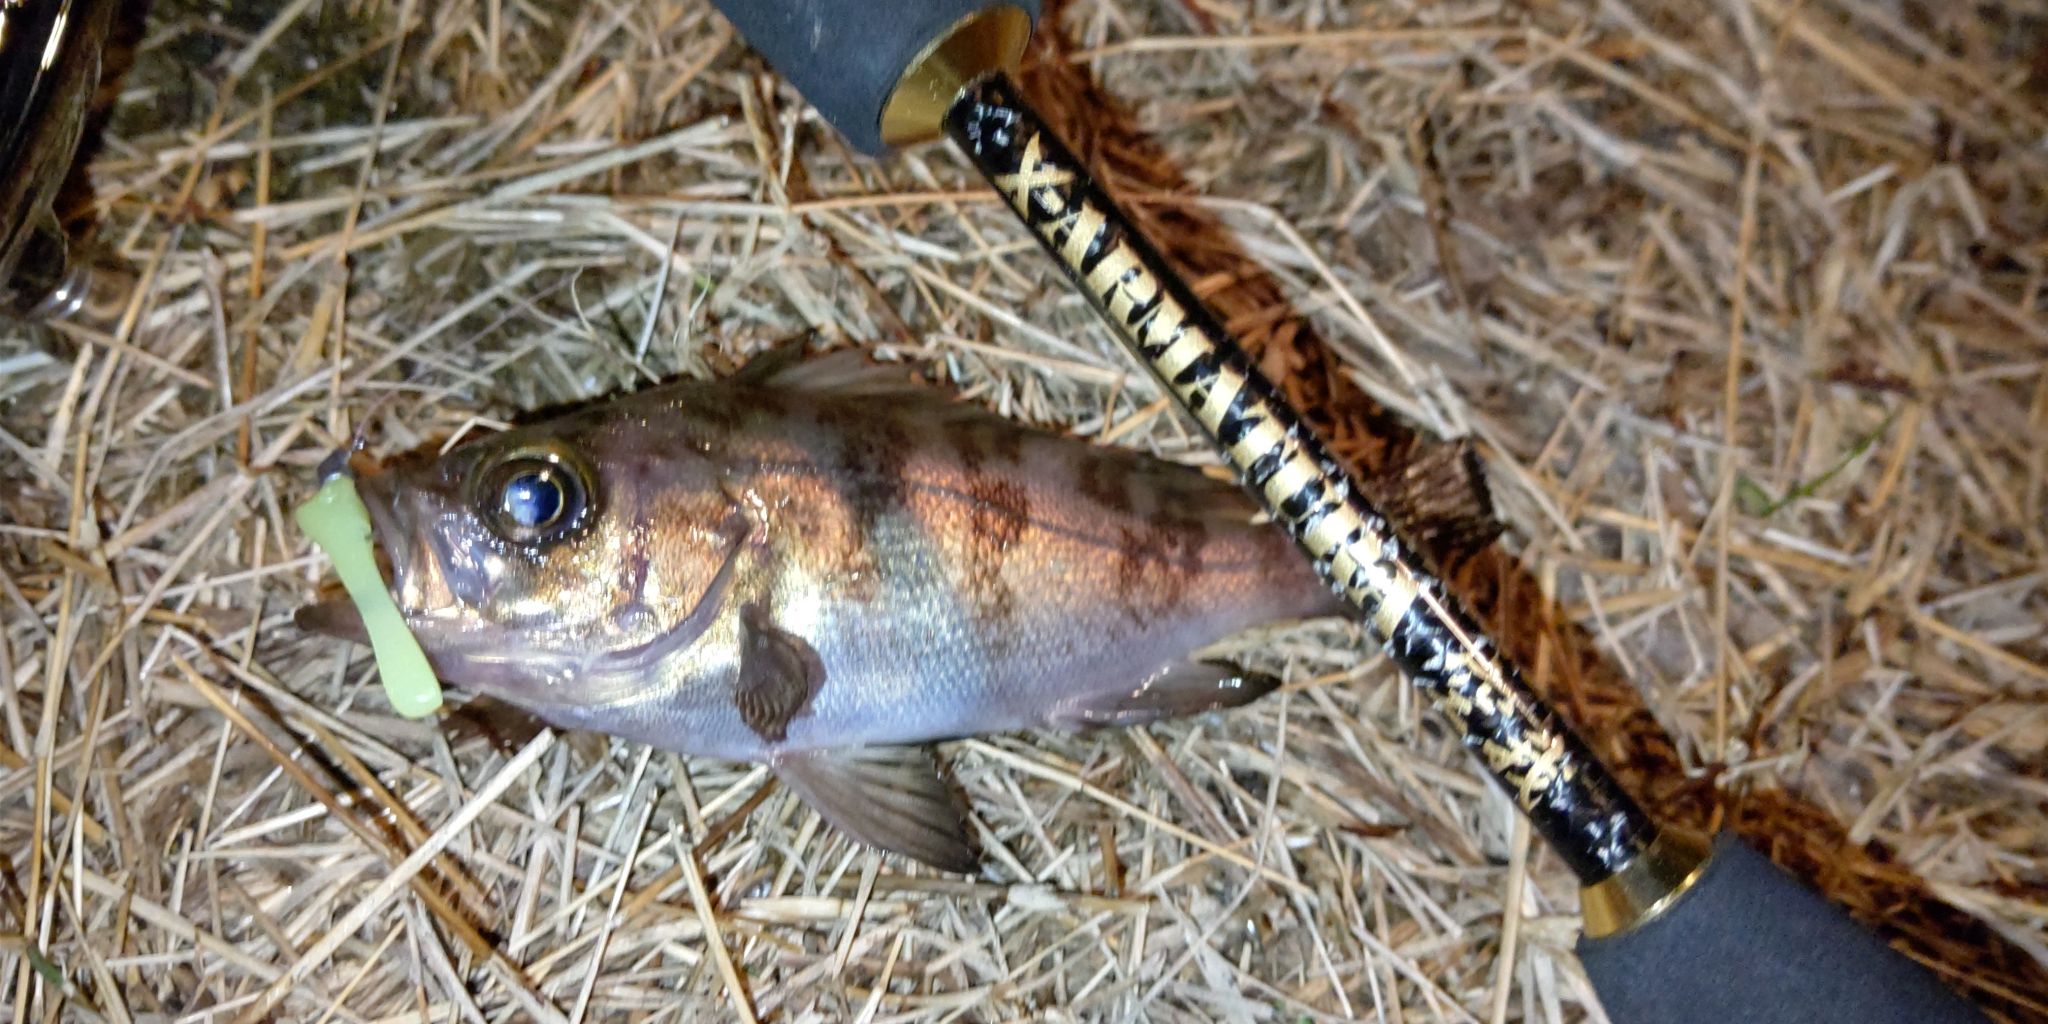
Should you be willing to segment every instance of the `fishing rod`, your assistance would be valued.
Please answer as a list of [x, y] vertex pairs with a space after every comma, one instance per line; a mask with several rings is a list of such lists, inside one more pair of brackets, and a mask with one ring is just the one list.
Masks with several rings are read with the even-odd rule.
[[1576, 949], [1608, 1016], [1619, 1023], [1985, 1021], [1983, 1013], [1729, 832], [1707, 839], [1657, 825], [1456, 602], [1426, 563], [1207, 307], [1030, 106], [1013, 79], [1040, 12], [1038, 0], [713, 0], [740, 33], [852, 146], [872, 156], [948, 139], [990, 183], [1137, 359], [1207, 436], [1254, 496], [1361, 615], [1369, 631], [1580, 881], [1584, 933]]

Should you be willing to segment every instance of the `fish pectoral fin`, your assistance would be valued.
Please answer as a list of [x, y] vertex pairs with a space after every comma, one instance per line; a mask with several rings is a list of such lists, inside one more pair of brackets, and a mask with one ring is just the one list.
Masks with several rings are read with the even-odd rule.
[[779, 628], [759, 605], [749, 604], [741, 608], [742, 639], [739, 671], [734, 700], [745, 724], [769, 743], [785, 742], [791, 721], [805, 712], [826, 678], [821, 660], [814, 648], [800, 637]]
[[773, 766], [779, 779], [830, 823], [865, 844], [902, 855], [945, 871], [974, 874], [980, 863], [968, 840], [963, 803], [941, 778], [929, 747], [892, 746], [824, 749], [780, 756]]
[[1064, 702], [1050, 715], [1053, 726], [1076, 730], [1109, 727], [1125, 727], [1244, 706], [1277, 689], [1281, 683], [1275, 678], [1215, 662], [1190, 662], [1170, 666], [1128, 689], [1106, 689]]

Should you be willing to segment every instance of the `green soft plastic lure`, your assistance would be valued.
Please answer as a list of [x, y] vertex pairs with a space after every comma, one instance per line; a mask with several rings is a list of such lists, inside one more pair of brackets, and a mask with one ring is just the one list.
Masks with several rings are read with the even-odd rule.
[[443, 701], [440, 684], [421, 647], [386, 588], [375, 564], [369, 515], [358, 494], [352, 477], [343, 472], [331, 476], [310, 501], [294, 510], [294, 518], [302, 530], [328, 554], [367, 631], [379, 669], [383, 688], [396, 711], [407, 718], [424, 718], [439, 709]]

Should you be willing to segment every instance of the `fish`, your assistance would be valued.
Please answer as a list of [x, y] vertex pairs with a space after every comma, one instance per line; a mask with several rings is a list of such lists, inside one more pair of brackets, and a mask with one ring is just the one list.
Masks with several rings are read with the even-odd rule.
[[[963, 803], [939, 775], [933, 744], [992, 733], [1125, 727], [1241, 707], [1275, 690], [1275, 679], [1194, 654], [1249, 628], [1345, 614], [1349, 609], [1237, 484], [1164, 459], [1019, 424], [849, 349], [809, 358], [789, 347], [757, 358], [723, 380], [684, 379], [596, 402], [446, 448], [350, 460], [394, 598], [445, 685], [502, 700], [561, 729], [599, 732], [685, 755], [763, 765], [824, 819], [858, 841], [952, 872], [976, 870]], [[312, 633], [361, 639], [345, 599], [302, 607], [297, 623]]]

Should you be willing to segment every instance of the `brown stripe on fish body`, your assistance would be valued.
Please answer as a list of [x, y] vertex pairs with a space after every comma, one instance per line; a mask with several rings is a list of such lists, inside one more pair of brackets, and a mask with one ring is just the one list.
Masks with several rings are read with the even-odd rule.
[[976, 416], [959, 418], [945, 423], [944, 434], [959, 464], [970, 479], [988, 469], [991, 461], [997, 462], [996, 471], [1014, 474], [1021, 472], [1026, 431], [994, 419]]
[[972, 478], [982, 472], [988, 456], [983, 444], [983, 431], [980, 424], [966, 419], [947, 424], [944, 434], [951, 447], [958, 462], [968, 477]]
[[1142, 627], [1185, 610], [1202, 570], [1202, 559], [1209, 542], [1208, 528], [1200, 519], [1182, 515], [1162, 502], [1148, 517], [1118, 528], [1115, 579], [1115, 592], [1120, 612], [1133, 624]]
[[969, 520], [963, 583], [965, 594], [986, 635], [1001, 648], [1012, 634], [1018, 607], [1017, 594], [1004, 574], [1014, 554], [1018, 552], [1031, 523], [1032, 505], [1027, 488], [1009, 476], [991, 473], [971, 473], [968, 479]]
[[1076, 467], [1076, 487], [1080, 494], [1104, 511], [1120, 514], [1130, 513], [1133, 507], [1133, 498], [1129, 484], [1130, 467], [1120, 460], [1108, 454], [1091, 452], [1081, 457]]
[[887, 559], [882, 556], [884, 524], [906, 511], [910, 489], [908, 471], [915, 440], [903, 424], [887, 416], [826, 403], [814, 412], [819, 426], [837, 438], [836, 465], [832, 467], [850, 522], [834, 568], [847, 589], [841, 592], [854, 600], [874, 600], [885, 582]]
[[991, 643], [1001, 646], [1011, 637], [1018, 605], [1015, 590], [1003, 574], [1031, 524], [1032, 506], [1028, 492], [1022, 482], [1022, 431], [1002, 429], [992, 422], [976, 418], [963, 418], [947, 424], [944, 432], [960, 471], [969, 514], [960, 582], [964, 596]]
[[[1049, 134], [1003, 75], [991, 75], [969, 88], [948, 113], [948, 132], [1146, 365], [1221, 447], [1244, 481], [1311, 557], [1319, 572], [1365, 613], [1369, 628], [1408, 675], [1436, 704], [1552, 845], [1588, 885], [1606, 877], [1648, 845], [1657, 829], [1583, 746], [1533, 695], [1404, 547], [1395, 533], [1210, 315], [1087, 175], [1071, 152]], [[1132, 562], [1142, 562], [1146, 543], [1134, 539]]]
[[1022, 430], [1001, 429], [991, 424], [988, 431], [988, 438], [993, 456], [1007, 466], [1013, 468], [1021, 464], [1023, 458], [1025, 435]]

